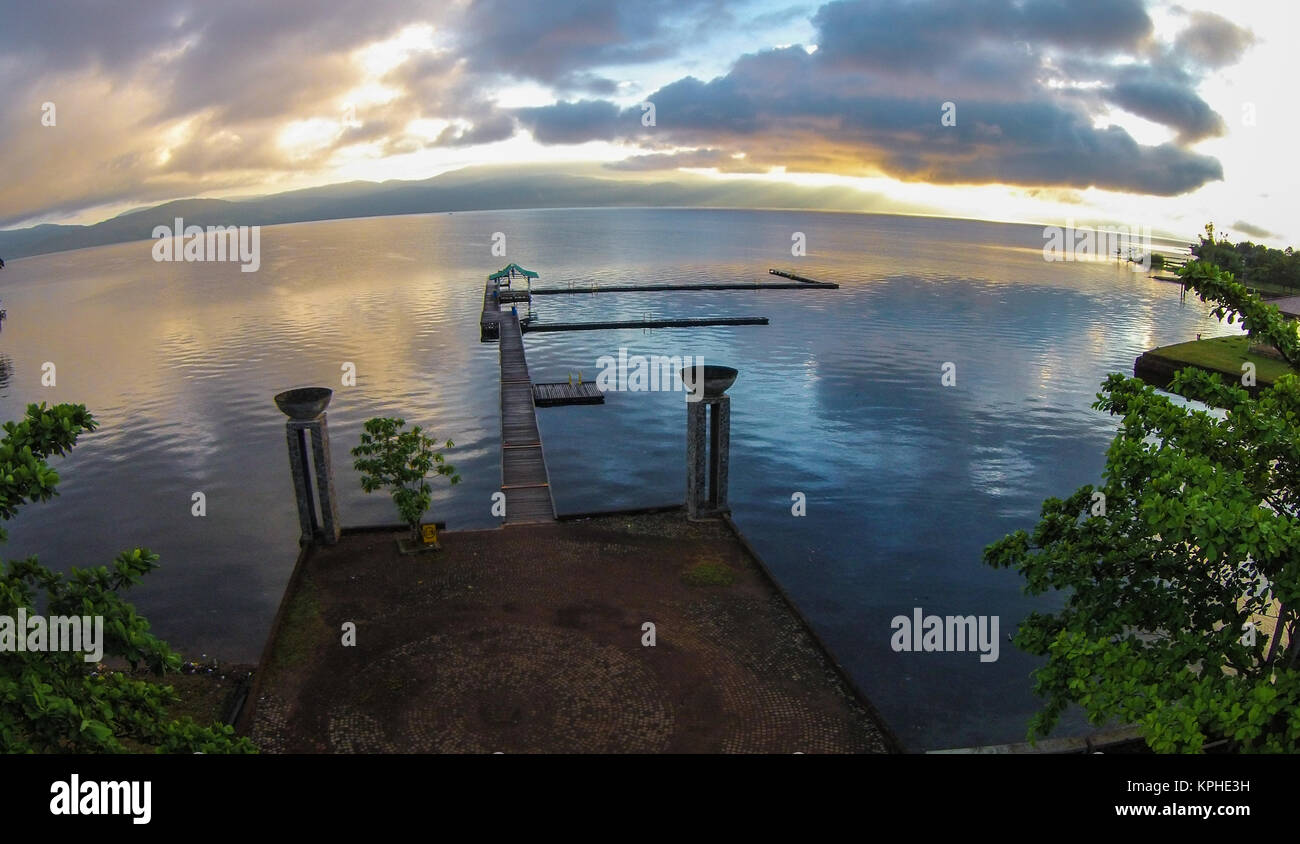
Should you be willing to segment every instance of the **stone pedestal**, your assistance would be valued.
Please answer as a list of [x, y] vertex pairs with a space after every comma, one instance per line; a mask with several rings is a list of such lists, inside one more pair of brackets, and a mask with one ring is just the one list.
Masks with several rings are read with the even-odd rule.
[[[286, 436], [301, 530], [300, 542], [308, 542], [318, 537], [328, 544], [336, 544], [340, 535], [340, 525], [329, 448], [329, 442], [325, 412], [311, 420], [291, 420], [286, 423]], [[320, 502], [320, 514], [318, 518], [308, 466], [314, 472], [316, 492]]]
[[687, 401], [687, 510], [689, 519], [708, 519], [729, 511], [727, 495], [729, 456], [730, 399], [726, 394], [717, 397], [706, 396], [697, 401]]

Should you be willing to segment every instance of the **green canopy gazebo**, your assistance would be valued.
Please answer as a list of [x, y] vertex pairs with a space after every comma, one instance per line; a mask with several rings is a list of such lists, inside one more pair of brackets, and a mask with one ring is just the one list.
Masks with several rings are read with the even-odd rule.
[[516, 278], [522, 278], [531, 283], [532, 279], [539, 278], [539, 274], [533, 271], [524, 268], [515, 263], [510, 263], [505, 267], [498, 271], [488, 276], [488, 281], [495, 281], [499, 282], [500, 286], [510, 287], [512, 280]]
[[[501, 304], [524, 302], [528, 303], [528, 315], [520, 321], [526, 322], [532, 318], [531, 303], [531, 281], [539, 277], [538, 273], [524, 268], [515, 263], [511, 263], [500, 270], [487, 276], [489, 284], [494, 286], [492, 294], [495, 300]], [[516, 290], [511, 287], [512, 280], [521, 278], [526, 281], [526, 287], [522, 290]]]

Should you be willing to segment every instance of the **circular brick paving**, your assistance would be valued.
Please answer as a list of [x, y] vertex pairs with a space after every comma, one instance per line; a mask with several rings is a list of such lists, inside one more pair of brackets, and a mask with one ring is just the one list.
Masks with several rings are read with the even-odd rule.
[[614, 647], [599, 645], [577, 631], [504, 625], [437, 635], [397, 648], [356, 674], [344, 701], [387, 696], [410, 703], [381, 724], [368, 705], [366, 713], [342, 703], [330, 709], [329, 733], [333, 750], [344, 752], [595, 752], [657, 753], [666, 747], [673, 730], [672, 710], [650, 670]]

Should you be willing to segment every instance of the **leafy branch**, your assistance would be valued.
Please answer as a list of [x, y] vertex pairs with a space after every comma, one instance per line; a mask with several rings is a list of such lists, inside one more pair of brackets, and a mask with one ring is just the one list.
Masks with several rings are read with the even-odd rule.
[[[365, 422], [359, 445], [350, 451], [355, 458], [354, 468], [362, 473], [361, 485], [367, 493], [388, 487], [402, 519], [410, 527], [412, 540], [418, 539], [421, 522], [432, 501], [432, 486], [427, 482], [430, 476], [445, 476], [453, 486], [462, 480], [452, 465], [447, 463], [436, 441], [424, 434], [419, 425], [404, 431], [405, 421], [399, 418], [376, 417]], [[448, 439], [442, 447], [453, 448], [455, 443]]]

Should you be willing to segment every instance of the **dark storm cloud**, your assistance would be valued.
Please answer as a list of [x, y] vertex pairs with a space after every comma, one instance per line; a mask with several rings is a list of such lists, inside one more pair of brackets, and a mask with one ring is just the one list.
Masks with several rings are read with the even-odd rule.
[[653, 61], [676, 54], [683, 47], [676, 24], [684, 24], [690, 16], [717, 4], [709, 0], [482, 0], [472, 0], [462, 21], [461, 53], [477, 68], [570, 87], [592, 81], [582, 72], [595, 67], [632, 64]]
[[828, 60], [890, 71], [904, 67], [931, 67], [948, 62], [956, 51], [960, 54], [986, 38], [1008, 47], [1019, 42], [1093, 51], [1115, 51], [1134, 48], [1152, 33], [1153, 26], [1141, 0], [1091, 0], [1086, 4], [1059, 0], [1029, 0], [1019, 3], [1008, 0], [925, 0], [900, 4], [891, 0], [837, 0], [822, 7], [812, 19], [819, 32], [819, 44]]
[[[646, 96], [656, 107], [656, 125], [642, 126], [640, 110], [590, 100], [519, 111], [520, 120], [542, 143], [616, 140], [649, 148], [630, 168], [677, 167], [676, 160], [702, 162], [701, 150], [727, 149], [744, 154], [744, 165], [893, 177], [942, 183], [1001, 183], [1069, 188], [1093, 187], [1166, 196], [1188, 192], [1223, 176], [1219, 161], [1187, 148], [1196, 141], [1224, 133], [1224, 122], [1195, 91], [1198, 76], [1152, 42], [1153, 25], [1140, 0], [1102, 0], [1088, 4], [1049, 0], [920, 0], [906, 4], [877, 0], [835, 0], [815, 13], [817, 51], [810, 53], [801, 47], [766, 50], [739, 58], [728, 73], [707, 82], [687, 76]], [[1141, 146], [1124, 129], [1094, 125], [1108, 103], [1175, 130], [1175, 142]], [[941, 103], [956, 104], [956, 126], [941, 125]]]
[[[780, 91], [745, 86], [731, 76], [706, 83], [693, 79], [677, 81], [649, 97], [656, 107], [656, 126], [642, 126], [640, 108], [619, 109], [596, 100], [522, 111], [521, 122], [533, 126], [539, 140], [572, 143], [603, 139], [707, 149], [710, 141], [724, 140], [727, 148], [746, 153], [742, 166], [751, 171], [755, 165], [869, 175], [873, 167], [899, 178], [952, 184], [993, 182], [1085, 188], [1090, 186], [1171, 196], [1223, 177], [1217, 160], [1172, 145], [1141, 146], [1120, 128], [1096, 129], [1082, 113], [1056, 101], [1021, 103], [961, 101], [956, 126], [941, 126], [939, 99], [925, 101], [790, 84]], [[634, 160], [633, 168], [711, 166], [697, 153], [659, 153]]]
[[440, 134], [435, 143], [441, 146], [466, 146], [489, 143], [505, 140], [514, 135], [516, 130], [514, 121], [510, 116], [503, 114], [495, 114], [484, 117], [468, 128], [449, 127]]
[[1160, 77], [1154, 74], [1140, 72], [1129, 75], [1107, 92], [1106, 98], [1130, 113], [1178, 130], [1180, 143], [1193, 143], [1202, 139], [1222, 135], [1225, 130], [1224, 121], [1187, 83]]
[[598, 138], [611, 138], [620, 134], [619, 121], [623, 119], [617, 106], [606, 101], [592, 100], [561, 102], [551, 106], [521, 109], [516, 112], [523, 121], [529, 125], [537, 141], [549, 144], [563, 144], [578, 143]]

